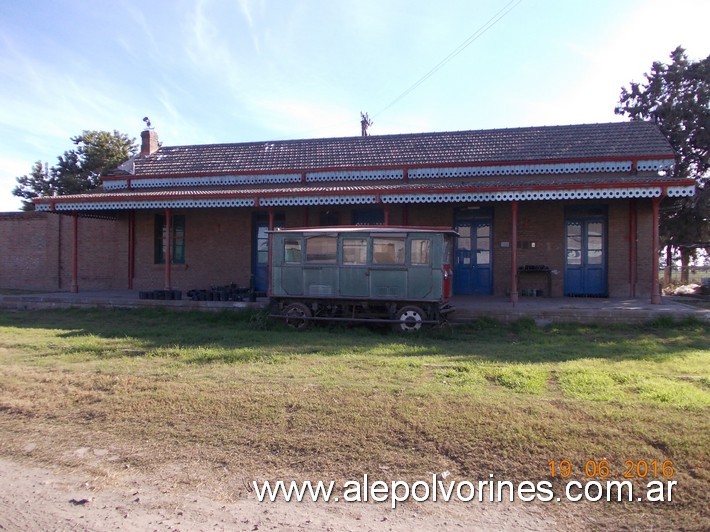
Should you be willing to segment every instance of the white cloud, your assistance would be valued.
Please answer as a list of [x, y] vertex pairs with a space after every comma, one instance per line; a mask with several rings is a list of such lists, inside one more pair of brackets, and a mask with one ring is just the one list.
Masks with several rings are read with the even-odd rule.
[[263, 9], [263, 3], [252, 0], [238, 0], [239, 7], [242, 14], [247, 23], [252, 42], [257, 53], [260, 53], [260, 46], [259, 33], [257, 29], [253, 12], [255, 8], [259, 8]]
[[256, 108], [254, 118], [260, 122], [263, 127], [273, 131], [275, 137], [289, 138], [350, 136], [359, 134], [359, 115], [353, 114], [351, 110], [341, 106], [327, 102], [302, 100], [290, 98], [279, 98], [275, 99], [261, 98], [252, 102]]
[[0, 195], [0, 212], [13, 211], [18, 211], [21, 207], [21, 200], [10, 193], [17, 184], [16, 177], [27, 174], [31, 171], [33, 162], [28, 164], [25, 160], [9, 157], [0, 157], [0, 190], [7, 192]]
[[622, 87], [633, 81], [642, 82], [654, 61], [669, 62], [670, 52], [681, 44], [687, 51], [690, 59], [698, 59], [706, 57], [710, 51], [708, 47], [706, 22], [710, 17], [710, 3], [704, 1], [678, 0], [670, 6], [663, 0], [639, 2], [634, 9], [624, 13], [606, 33], [598, 35], [599, 40], [588, 42], [571, 41], [563, 43], [578, 63], [582, 76], [566, 77], [564, 72], [557, 72], [554, 76], [559, 82], [549, 84], [550, 90], [546, 95], [522, 100], [521, 111], [525, 121], [532, 125], [611, 121], [626, 120], [620, 116], [614, 115], [613, 110], [618, 101]]

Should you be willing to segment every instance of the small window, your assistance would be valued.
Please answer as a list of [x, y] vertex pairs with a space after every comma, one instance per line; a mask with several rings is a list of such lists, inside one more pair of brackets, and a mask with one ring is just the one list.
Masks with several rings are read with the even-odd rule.
[[405, 243], [403, 239], [383, 238], [373, 238], [373, 264], [405, 264]]
[[344, 239], [342, 244], [343, 248], [343, 265], [361, 265], [367, 263], [367, 239]]
[[286, 239], [284, 242], [284, 261], [287, 263], [301, 263], [301, 241], [297, 239]]
[[333, 236], [328, 236], [324, 235], [310, 238], [306, 241], [306, 262], [314, 262], [332, 264], [336, 263], [337, 247], [337, 238]]
[[336, 211], [328, 210], [319, 212], [319, 226], [335, 226], [340, 225], [340, 213]]
[[362, 225], [384, 225], [384, 209], [380, 208], [376, 208], [374, 209], [357, 209], [352, 212], [352, 224], [357, 226]]
[[[170, 255], [172, 264], [185, 264], [185, 215], [175, 215], [170, 217], [171, 246]], [[166, 219], [164, 215], [155, 215], [154, 252], [154, 260], [155, 264], [164, 264], [166, 256]]]
[[430, 264], [430, 249], [431, 241], [428, 239], [411, 239], [411, 264], [416, 265], [426, 265]]

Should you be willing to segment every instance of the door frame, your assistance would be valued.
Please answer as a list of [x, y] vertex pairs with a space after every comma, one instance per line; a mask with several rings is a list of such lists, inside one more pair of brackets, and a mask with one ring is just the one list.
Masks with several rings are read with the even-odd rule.
[[[609, 227], [607, 206], [570, 206], [565, 208], [564, 231], [564, 295], [571, 297], [608, 297], [608, 257], [609, 253], [608, 244], [608, 235]], [[602, 257], [601, 264], [592, 266], [588, 263], [589, 239], [588, 228], [590, 223], [602, 223], [601, 233]], [[579, 223], [581, 227], [580, 267], [572, 267], [568, 264], [569, 256], [569, 237], [568, 232], [570, 223]], [[591, 273], [595, 270], [601, 271], [601, 285], [590, 286], [592, 279]], [[580, 281], [579, 286], [572, 286], [572, 273], [576, 271], [580, 272]]]
[[[259, 262], [259, 248], [260, 240], [266, 245], [267, 248], [260, 250], [266, 252], [267, 258], [269, 255], [269, 242], [268, 235], [265, 239], [259, 239], [259, 228], [266, 228], [267, 232], [269, 229], [269, 217], [268, 213], [260, 212], [253, 212], [252, 217], [251, 244], [251, 277], [250, 288], [257, 292], [268, 293], [269, 274], [268, 269], [268, 260], [264, 263]], [[273, 219], [273, 228], [284, 227], [285, 223], [285, 216], [283, 212], [275, 212]]]

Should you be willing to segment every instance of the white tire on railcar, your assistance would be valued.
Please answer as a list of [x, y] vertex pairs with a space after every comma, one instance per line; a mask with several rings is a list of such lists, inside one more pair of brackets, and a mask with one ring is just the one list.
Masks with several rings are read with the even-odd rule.
[[427, 319], [426, 313], [419, 307], [412, 305], [408, 305], [399, 309], [396, 316], [397, 322], [395, 325], [396, 330], [404, 332], [412, 332], [419, 331], [424, 323]]

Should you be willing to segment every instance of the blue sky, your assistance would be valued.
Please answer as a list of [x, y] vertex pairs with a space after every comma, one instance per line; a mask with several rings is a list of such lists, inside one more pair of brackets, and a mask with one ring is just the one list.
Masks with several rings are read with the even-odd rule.
[[[613, 112], [622, 86], [642, 80], [654, 60], [667, 61], [670, 51], [681, 44], [693, 60], [710, 55], [710, 3], [706, 0], [510, 0], [307, 0], [0, 0], [0, 211], [18, 210], [20, 202], [10, 194], [17, 176], [28, 173], [37, 159], [54, 164], [57, 156], [72, 147], [70, 138], [86, 129], [117, 130], [139, 139], [143, 116], [149, 116], [164, 145], [195, 144], [359, 135], [361, 110], [374, 119], [371, 134], [405, 133], [618, 121]], [[424, 82], [399, 100], [402, 94], [503, 10], [509, 12]]]

